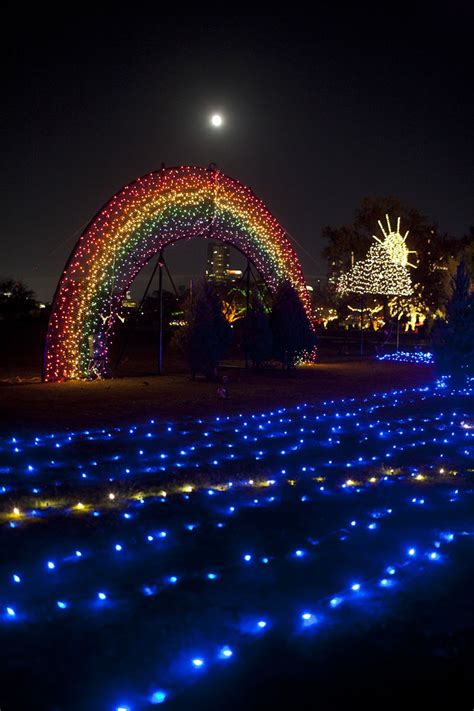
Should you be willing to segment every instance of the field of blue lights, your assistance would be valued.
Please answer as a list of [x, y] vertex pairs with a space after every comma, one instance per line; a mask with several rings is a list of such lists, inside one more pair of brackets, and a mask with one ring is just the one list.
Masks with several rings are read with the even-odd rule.
[[422, 364], [433, 364], [433, 354], [429, 352], [418, 352], [396, 351], [392, 353], [388, 353], [376, 356], [377, 361], [383, 361], [402, 362]]
[[441, 582], [450, 567], [472, 559], [474, 524], [474, 404], [472, 386], [455, 388], [442, 381], [430, 387], [374, 395], [363, 400], [343, 400], [237, 416], [175, 422], [155, 421], [110, 429], [2, 439], [0, 467], [2, 561], [0, 567], [0, 616], [3, 643], [0, 708], [71, 709], [94, 711], [132, 711], [156, 707], [187, 708], [194, 688], [227, 674], [229, 669], [264, 651], [274, 635], [296, 649], [304, 644], [316, 649], [325, 639], [363, 621], [366, 626], [388, 614], [421, 578]]

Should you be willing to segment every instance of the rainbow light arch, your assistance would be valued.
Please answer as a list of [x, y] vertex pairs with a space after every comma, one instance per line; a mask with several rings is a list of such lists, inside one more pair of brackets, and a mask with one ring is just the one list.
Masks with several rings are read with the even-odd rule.
[[43, 368], [43, 380], [88, 379], [96, 376], [98, 362], [104, 376], [108, 374], [108, 355], [117, 315], [126, 292], [138, 274], [151, 258], [168, 245], [182, 239], [203, 237], [225, 242], [237, 248], [254, 264], [271, 291], [287, 278], [295, 287], [311, 321], [311, 305], [299, 259], [284, 230], [258, 197], [247, 187], [211, 166], [209, 168], [186, 166], [162, 169], [139, 178], [116, 193], [90, 222], [76, 244], [67, 262], [57, 287], [47, 332]]

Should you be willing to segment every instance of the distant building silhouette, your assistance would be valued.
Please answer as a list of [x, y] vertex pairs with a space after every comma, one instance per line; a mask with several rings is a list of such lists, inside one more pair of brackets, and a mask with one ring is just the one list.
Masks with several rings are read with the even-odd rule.
[[218, 284], [226, 283], [229, 277], [228, 273], [230, 265], [230, 253], [229, 246], [220, 242], [209, 241], [207, 254], [206, 277], [208, 280]]

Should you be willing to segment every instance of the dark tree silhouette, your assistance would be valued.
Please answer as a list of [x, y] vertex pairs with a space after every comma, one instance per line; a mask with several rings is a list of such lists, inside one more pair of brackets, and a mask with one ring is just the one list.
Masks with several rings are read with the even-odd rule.
[[309, 321], [301, 301], [296, 291], [289, 281], [285, 281], [279, 286], [274, 295], [273, 306], [270, 319], [270, 323], [273, 337], [273, 349], [275, 357], [282, 362], [283, 367], [288, 371], [295, 366], [296, 359], [304, 350], [311, 350], [315, 343], [315, 335], [311, 328]]
[[[171, 320], [175, 312], [179, 311], [179, 306], [177, 298], [175, 294], [167, 290], [163, 289], [162, 296], [163, 322], [164, 326], [167, 326], [169, 321]], [[156, 290], [146, 298], [142, 309], [144, 319], [153, 323], [159, 319], [159, 292]]]
[[474, 278], [474, 226], [470, 226], [468, 233], [463, 237], [462, 242], [463, 247], [462, 256], [465, 262], [466, 267], [471, 276], [471, 279]]
[[219, 361], [225, 354], [229, 347], [231, 330], [222, 312], [221, 302], [213, 284], [205, 281], [198, 283], [185, 309], [185, 316], [187, 324], [177, 336], [178, 346], [183, 353], [189, 365], [193, 379], [197, 373], [202, 373], [209, 379], [215, 378]]
[[35, 293], [20, 281], [16, 281], [12, 279], [4, 279], [0, 281], [0, 319], [8, 320], [24, 318], [30, 315], [36, 306]]
[[272, 353], [272, 335], [269, 318], [261, 301], [258, 296], [254, 294], [251, 301], [249, 311], [245, 318], [244, 327], [244, 340], [246, 351], [255, 368], [259, 368], [263, 362], [271, 357]]
[[438, 320], [435, 324], [432, 331], [432, 346], [436, 364], [440, 373], [452, 375], [456, 379], [474, 373], [474, 293], [470, 293], [470, 275], [465, 266], [464, 260], [462, 259], [452, 280], [452, 295], [446, 306], [446, 316], [444, 320]]

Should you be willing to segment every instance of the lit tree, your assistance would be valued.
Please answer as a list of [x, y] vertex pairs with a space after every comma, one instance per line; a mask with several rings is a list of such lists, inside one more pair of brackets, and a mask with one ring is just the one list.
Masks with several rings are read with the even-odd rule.
[[391, 228], [389, 217], [386, 215], [388, 231], [387, 232], [380, 221], [378, 221], [384, 237], [383, 241], [374, 235], [377, 244], [371, 246], [366, 258], [357, 262], [349, 271], [341, 276], [338, 285], [338, 289], [341, 293], [370, 294], [389, 296], [409, 296], [414, 292], [407, 266], [416, 266], [408, 262], [412, 251], [407, 249], [406, 242], [408, 231], [403, 237], [400, 233], [400, 218], [398, 218], [396, 231]]
[[225, 290], [222, 299], [222, 307], [225, 318], [231, 324], [233, 324], [241, 319], [245, 316], [246, 308], [246, 297], [245, 290], [235, 287]]
[[[456, 257], [461, 247], [461, 242], [445, 235], [439, 234], [435, 224], [417, 210], [406, 205], [394, 197], [369, 197], [363, 199], [351, 224], [341, 227], [327, 227], [323, 229], [323, 236], [328, 243], [323, 253], [328, 262], [328, 275], [332, 283], [337, 283], [343, 273], [350, 269], [352, 260], [362, 260], [370, 248], [374, 225], [379, 220], [383, 220], [385, 214], [400, 215], [405, 230], [409, 229], [411, 249], [417, 252], [413, 262], [417, 267], [413, 282], [413, 297], [418, 305], [422, 305], [424, 313], [434, 313], [441, 308], [448, 297], [449, 281], [449, 273], [447, 267], [452, 257]], [[406, 302], [405, 310], [411, 310]]]
[[339, 290], [343, 293], [367, 294], [408, 296], [412, 294], [412, 289], [410, 276], [406, 268], [392, 261], [384, 248], [379, 245], [373, 245], [370, 249], [366, 259], [357, 262], [347, 274], [343, 274], [338, 285]]

